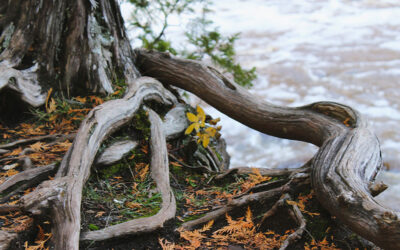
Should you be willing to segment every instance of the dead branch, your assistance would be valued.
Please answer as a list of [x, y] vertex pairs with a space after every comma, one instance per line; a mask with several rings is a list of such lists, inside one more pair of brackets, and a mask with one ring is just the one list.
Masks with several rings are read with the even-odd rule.
[[2, 193], [8, 189], [15, 185], [21, 184], [23, 182], [29, 186], [29, 187], [39, 183], [44, 180], [43, 179], [43, 178], [47, 178], [52, 172], [56, 171], [58, 165], [54, 164], [50, 164], [50, 165], [33, 168], [19, 173], [10, 177], [4, 182], [0, 185], [0, 193]]
[[281, 177], [289, 176], [296, 173], [305, 172], [310, 170], [309, 166], [305, 165], [301, 168], [294, 168], [274, 169], [262, 168], [242, 167], [232, 168], [216, 176], [215, 179], [218, 180], [225, 178], [228, 176], [235, 174], [239, 174], [240, 175], [245, 174], [249, 174], [254, 173], [254, 169], [257, 169], [262, 176], [272, 176], [270, 177], [283, 176]]
[[[282, 250], [286, 249], [290, 246], [289, 245], [295, 242], [301, 238], [303, 234], [306, 229], [306, 221], [298, 206], [296, 205], [292, 205], [292, 209], [290, 212], [291, 215], [295, 220], [299, 226], [299, 227], [296, 231], [289, 235], [283, 243], [279, 250]], [[287, 199], [291, 199], [289, 195]]]
[[0, 145], [0, 149], [4, 149], [11, 148], [16, 146], [34, 142], [39, 141], [45, 141], [49, 140], [56, 143], [59, 142], [67, 140], [72, 140], [74, 139], [76, 135], [75, 133], [73, 133], [66, 135], [60, 134], [48, 135], [33, 137], [25, 139], [18, 140], [10, 143]]
[[274, 215], [278, 212], [279, 208], [282, 208], [285, 204], [286, 200], [290, 199], [289, 198], [289, 196], [286, 192], [286, 194], [283, 194], [279, 200], [275, 202], [273, 206], [266, 212], [264, 214], [259, 224], [260, 225], [262, 225], [266, 220]]

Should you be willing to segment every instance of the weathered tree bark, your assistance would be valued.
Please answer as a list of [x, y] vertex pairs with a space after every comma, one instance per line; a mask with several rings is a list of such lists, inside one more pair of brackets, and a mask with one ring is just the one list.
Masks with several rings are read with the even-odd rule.
[[[51, 87], [70, 97], [82, 91], [94, 93], [113, 93], [112, 81], [123, 78], [129, 87], [123, 99], [109, 101], [93, 109], [82, 123], [74, 142], [64, 158], [54, 180], [45, 181], [33, 192], [23, 197], [21, 206], [6, 209], [21, 209], [36, 214], [42, 214], [50, 208], [53, 220], [53, 242], [56, 249], [79, 249], [79, 240], [101, 240], [122, 235], [145, 232], [162, 226], [165, 220], [174, 216], [175, 210], [174, 196], [169, 188], [165, 139], [160, 128], [160, 121], [151, 110], [152, 130], [152, 175], [163, 198], [163, 207], [158, 214], [145, 220], [146, 226], [141, 225], [143, 221], [132, 221], [95, 232], [87, 232], [80, 235], [80, 215], [82, 188], [89, 176], [91, 168], [100, 145], [112, 132], [129, 122], [144, 100], [155, 100], [166, 105], [176, 103], [175, 97], [161, 84], [174, 86], [190, 91], [221, 111], [242, 123], [262, 132], [279, 137], [304, 141], [321, 147], [310, 163], [312, 184], [319, 200], [325, 208], [360, 235], [386, 249], [400, 249], [400, 228], [399, 213], [388, 209], [375, 202], [372, 196], [382, 191], [381, 185], [374, 184], [374, 180], [382, 165], [378, 140], [355, 110], [344, 105], [328, 102], [322, 102], [296, 108], [281, 107], [256, 99], [244, 89], [229, 80], [213, 68], [194, 61], [174, 58], [167, 54], [138, 50], [133, 52], [125, 33], [117, 0], [38, 1], [18, 0], [12, 1], [0, 0], [0, 89], [9, 88], [19, 93], [22, 100], [33, 106], [44, 105], [47, 90]], [[285, 193], [289, 187], [288, 183], [265, 192], [239, 197], [230, 204], [243, 204], [255, 199], [266, 199]], [[0, 188], [3, 191], [24, 180], [38, 176], [49, 169], [30, 170], [6, 181]], [[268, 171], [272, 174], [291, 175], [302, 171]], [[227, 208], [222, 208], [208, 217], [223, 213]], [[8, 234], [2, 233], [0, 244], [7, 243], [4, 239]], [[169, 129], [171, 137], [177, 132]], [[300, 223], [300, 230], [304, 229], [304, 223]]]
[[45, 90], [51, 87], [64, 90], [69, 96], [84, 90], [89, 92], [108, 93], [113, 93], [112, 80], [123, 79], [127, 82], [130, 82], [139, 75], [134, 64], [134, 56], [125, 33], [122, 19], [117, 1], [112, 0], [88, 1], [83, 0], [73, 1], [60, 0], [56, 1], [28, 1], [20, 0], [14, 1], [0, 0], [0, 89], [7, 87], [12, 89], [21, 94], [23, 100], [34, 106], [41, 106], [45, 101], [46, 96]]

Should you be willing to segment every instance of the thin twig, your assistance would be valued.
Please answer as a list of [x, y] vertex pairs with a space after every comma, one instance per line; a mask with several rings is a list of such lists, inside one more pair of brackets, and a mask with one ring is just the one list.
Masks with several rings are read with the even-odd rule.
[[[280, 249], [280, 250], [284, 250], [288, 248], [290, 244], [291, 244], [300, 239], [301, 239], [302, 236], [306, 228], [306, 221], [300, 210], [298, 206], [294, 204], [295, 205], [290, 205], [292, 206], [291, 215], [297, 223], [298, 223], [299, 227], [296, 231], [289, 235], [281, 246]], [[290, 195], [289, 198], [290, 200]]]
[[34, 137], [31, 138], [18, 140], [7, 144], [0, 145], [0, 149], [12, 148], [18, 145], [29, 143], [37, 141], [48, 140], [55, 140], [55, 142], [64, 141], [62, 140], [72, 139], [75, 137], [76, 133], [66, 135], [60, 134], [47, 135]]
[[309, 168], [306, 163], [305, 165], [299, 168], [295, 168], [275, 169], [262, 168], [244, 167], [232, 168], [219, 175], [217, 175], [215, 179], [218, 180], [225, 178], [230, 175], [237, 174], [249, 174], [254, 173], [254, 169], [257, 169], [262, 176], [269, 176], [273, 177], [282, 176], [289, 176], [296, 173], [302, 172], [306, 172], [310, 169]]

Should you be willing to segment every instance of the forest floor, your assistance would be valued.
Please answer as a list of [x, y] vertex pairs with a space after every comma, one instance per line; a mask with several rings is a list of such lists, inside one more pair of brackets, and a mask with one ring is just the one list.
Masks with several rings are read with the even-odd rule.
[[[80, 249], [278, 249], [287, 238], [291, 234], [299, 227], [290, 212], [292, 206], [296, 205], [301, 211], [306, 221], [306, 229], [301, 238], [291, 245], [288, 249], [369, 249], [370, 245], [347, 229], [321, 207], [315, 197], [311, 188], [306, 188], [291, 193], [292, 200], [286, 202], [274, 216], [263, 221], [264, 214], [276, 203], [275, 199], [264, 203], [256, 202], [236, 209], [222, 217], [208, 222], [193, 230], [187, 231], [179, 229], [183, 223], [202, 217], [206, 213], [226, 205], [234, 198], [241, 195], [260, 184], [277, 181], [277, 177], [262, 176], [256, 168], [249, 174], [233, 174], [221, 179], [215, 179], [217, 173], [210, 173], [200, 169], [185, 168], [187, 159], [181, 155], [177, 143], [169, 142], [168, 147], [170, 158], [170, 180], [177, 203], [177, 215], [175, 219], [167, 222], [163, 228], [151, 233], [147, 233], [120, 239], [98, 242], [82, 242]], [[162, 201], [149, 174], [149, 154], [148, 137], [141, 136], [139, 145], [118, 163], [110, 166], [93, 166], [90, 178], [84, 187], [81, 214], [81, 231], [96, 230], [137, 218], [152, 216], [158, 212]], [[69, 103], [53, 97], [47, 101], [45, 109], [30, 110], [24, 119], [14, 120], [10, 123], [3, 119], [0, 124], [0, 132], [2, 139], [0, 146], [17, 141], [21, 142], [2, 150], [0, 154], [0, 185], [10, 177], [30, 168], [39, 168], [56, 162], [58, 164], [70, 146], [81, 121], [90, 109], [105, 101], [97, 96], [80, 97]], [[4, 231], [20, 233], [17, 242], [13, 242], [14, 249], [48, 249], [51, 241], [51, 217], [36, 217], [19, 211], [0, 214], [0, 228]], [[23, 195], [33, 191], [35, 187], [31, 186], [13, 193], [7, 190], [1, 194], [1, 205], [15, 205]], [[59, 135], [57, 140], [46, 135]], [[44, 178], [53, 179], [55, 172]], [[32, 163], [22, 163], [28, 157]], [[120, 135], [114, 135], [110, 140], [116, 139]]]

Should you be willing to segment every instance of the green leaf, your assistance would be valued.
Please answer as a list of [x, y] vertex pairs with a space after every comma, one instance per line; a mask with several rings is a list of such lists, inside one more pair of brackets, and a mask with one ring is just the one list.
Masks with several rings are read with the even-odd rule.
[[98, 226], [93, 224], [89, 224], [88, 227], [90, 230], [94, 231], [95, 230], [99, 230], [99, 227]]

